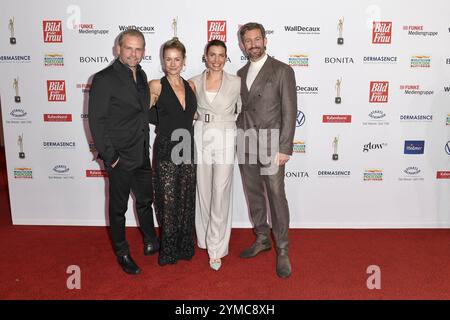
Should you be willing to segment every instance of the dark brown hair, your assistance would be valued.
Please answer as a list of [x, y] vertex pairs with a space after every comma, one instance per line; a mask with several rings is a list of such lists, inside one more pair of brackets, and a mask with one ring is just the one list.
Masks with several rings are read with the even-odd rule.
[[205, 50], [205, 54], [207, 55], [210, 48], [210, 47], [215, 46], [219, 46], [224, 48], [225, 50], [225, 54], [227, 53], [227, 49], [226, 44], [222, 41], [218, 39], [214, 39], [210, 41], [209, 41], [206, 46]]
[[258, 29], [260, 30], [262, 35], [263, 39], [266, 38], [266, 34], [265, 29], [262, 24], [261, 24], [254, 22], [250, 22], [245, 24], [239, 29], [239, 32], [242, 43], [244, 41], [243, 37], [246, 32], [251, 30]]

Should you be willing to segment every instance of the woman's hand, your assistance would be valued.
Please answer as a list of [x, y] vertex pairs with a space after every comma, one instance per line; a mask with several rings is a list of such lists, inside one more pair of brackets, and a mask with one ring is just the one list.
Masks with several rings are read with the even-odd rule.
[[152, 107], [156, 104], [159, 97], [159, 95], [152, 93], [151, 96], [151, 100], [150, 107]]
[[158, 99], [161, 92], [161, 85], [160, 80], [152, 80], [149, 82], [150, 96], [150, 108], [155, 105]]

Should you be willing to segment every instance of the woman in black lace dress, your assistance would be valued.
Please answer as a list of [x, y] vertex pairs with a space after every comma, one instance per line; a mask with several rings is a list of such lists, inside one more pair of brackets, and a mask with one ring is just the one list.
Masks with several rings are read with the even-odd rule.
[[180, 74], [184, 66], [186, 53], [185, 47], [176, 37], [165, 43], [163, 47], [163, 66], [165, 70], [166, 76], [160, 79], [149, 82], [152, 99], [151, 103], [156, 110], [158, 122], [156, 128], [157, 134], [154, 146], [155, 171], [154, 182], [156, 212], [161, 229], [161, 244], [159, 256], [159, 265], [175, 264], [180, 259], [190, 260], [194, 254], [196, 169], [193, 159], [193, 120], [197, 105], [196, 97], [188, 82], [182, 78]]

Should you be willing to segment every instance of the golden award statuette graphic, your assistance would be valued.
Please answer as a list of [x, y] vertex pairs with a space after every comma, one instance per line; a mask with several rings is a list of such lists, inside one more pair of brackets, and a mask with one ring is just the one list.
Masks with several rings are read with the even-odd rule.
[[339, 137], [334, 137], [332, 144], [333, 146], [333, 151], [332, 160], [337, 161], [338, 159], [338, 147]]
[[338, 45], [342, 45], [344, 44], [343, 31], [344, 18], [342, 16], [341, 20], [340, 18], [337, 25], [338, 33], [337, 43]]
[[174, 34], [174, 38], [177, 38], [177, 34], [178, 22], [178, 16], [176, 19], [175, 17], [172, 21], [172, 27]]
[[21, 99], [19, 95], [19, 78], [17, 77], [18, 78], [14, 78], [13, 83], [13, 87], [15, 91], [15, 101], [16, 103], [20, 103], [21, 101]]
[[10, 44], [16, 44], [16, 39], [14, 33], [14, 18], [10, 19], [9, 18], [8, 28], [10, 31]]
[[336, 92], [335, 102], [336, 104], [340, 104], [342, 100], [340, 95], [341, 91], [342, 77], [336, 80], [335, 88]]
[[23, 132], [22, 134], [18, 136], [17, 144], [19, 147], [19, 157], [20, 159], [24, 159], [25, 158], [25, 154], [23, 150]]

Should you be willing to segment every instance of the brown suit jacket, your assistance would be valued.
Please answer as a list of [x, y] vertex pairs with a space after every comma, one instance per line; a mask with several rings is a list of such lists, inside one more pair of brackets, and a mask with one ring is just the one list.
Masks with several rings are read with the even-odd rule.
[[[250, 90], [247, 87], [246, 80], [250, 64], [250, 61], [236, 73], [241, 77], [241, 89], [242, 109], [237, 121], [237, 128], [245, 130], [252, 129], [258, 134], [260, 129], [280, 129], [278, 149], [277, 151], [281, 153], [291, 155], [293, 151], [293, 142], [296, 125], [297, 107], [297, 99], [295, 75], [293, 70], [290, 66], [275, 59], [269, 56], [254, 81]], [[268, 155], [274, 151], [268, 150]], [[253, 153], [249, 152], [246, 148], [246, 153]], [[270, 141], [267, 147], [270, 148]]]

